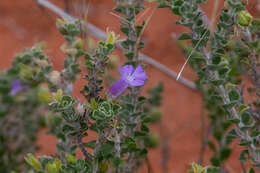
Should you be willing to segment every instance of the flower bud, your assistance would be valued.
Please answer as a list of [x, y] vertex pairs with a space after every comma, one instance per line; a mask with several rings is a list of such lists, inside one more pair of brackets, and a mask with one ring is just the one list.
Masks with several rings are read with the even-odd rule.
[[41, 170], [42, 168], [40, 162], [37, 160], [39, 159], [37, 159], [30, 153], [28, 154], [26, 154], [28, 155], [24, 157], [24, 158], [26, 162], [37, 170]]
[[150, 135], [146, 137], [145, 141], [145, 145], [148, 147], [153, 148], [157, 147], [159, 144], [159, 139], [158, 135], [154, 134], [150, 134]]
[[201, 173], [205, 172], [203, 167], [195, 163], [192, 163], [192, 171], [195, 173]]
[[47, 87], [41, 87], [39, 91], [38, 92], [38, 96], [39, 100], [45, 103], [51, 103], [52, 101], [52, 97], [51, 93]]
[[107, 30], [107, 36], [106, 43], [109, 44], [114, 44], [120, 41], [120, 40], [117, 39], [121, 36], [120, 35], [116, 35], [115, 32], [111, 31], [110, 32], [108, 28]]
[[21, 64], [19, 65], [20, 69], [20, 73], [19, 74], [22, 79], [31, 80], [32, 78], [33, 73], [33, 69], [30, 67], [23, 64]]
[[76, 109], [78, 114], [82, 116], [84, 115], [85, 111], [84, 105], [80, 103], [78, 104]]
[[77, 53], [77, 49], [75, 48], [70, 48], [67, 43], [64, 43], [61, 47], [61, 49], [64, 53], [68, 55], [75, 56]]
[[230, 90], [238, 86], [236, 85], [231, 83], [227, 83], [225, 86], [226, 91], [227, 90]]
[[61, 80], [60, 72], [58, 71], [52, 71], [50, 74], [50, 82], [51, 82], [56, 85], [60, 84]]
[[66, 21], [61, 19], [57, 19], [56, 24], [56, 26], [60, 32], [60, 33], [64, 35], [68, 33], [67, 32], [65, 28], [64, 27], [64, 23], [65, 25]]
[[53, 93], [53, 95], [55, 99], [57, 102], [61, 102], [63, 96], [63, 92], [60, 88], [56, 93]]
[[55, 163], [57, 168], [58, 168], [59, 171], [62, 165], [61, 161], [59, 159], [55, 159]]
[[79, 38], [77, 39], [72, 43], [72, 47], [78, 49], [83, 49], [84, 45], [83, 47], [83, 43], [82, 39]]
[[66, 160], [68, 164], [75, 164], [76, 163], [76, 159], [73, 155], [69, 154], [66, 154]]
[[240, 11], [237, 18], [238, 20], [238, 24], [245, 27], [249, 26], [249, 25], [252, 21], [253, 18], [249, 12], [245, 11]]
[[40, 59], [38, 59], [35, 61], [36, 63], [37, 64], [41, 67], [45, 67], [49, 65], [48, 61], [46, 60]]
[[161, 109], [158, 107], [154, 107], [156, 108], [152, 108], [151, 113], [151, 118], [152, 122], [156, 122], [160, 121], [162, 113]]
[[55, 163], [50, 163], [50, 161], [47, 165], [46, 170], [47, 173], [58, 173], [59, 171], [59, 170], [56, 165]]
[[226, 0], [224, 3], [224, 8], [226, 9], [230, 9], [230, 6], [228, 2]]

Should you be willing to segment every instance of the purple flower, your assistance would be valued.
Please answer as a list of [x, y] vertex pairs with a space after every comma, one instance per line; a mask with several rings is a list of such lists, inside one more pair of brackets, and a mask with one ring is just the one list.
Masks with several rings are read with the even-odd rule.
[[109, 91], [110, 94], [114, 96], [119, 96], [129, 85], [132, 86], [140, 86], [144, 85], [145, 81], [147, 77], [141, 66], [139, 64], [135, 70], [134, 69], [132, 65], [126, 65], [118, 69], [122, 77], [112, 85]]
[[29, 88], [27, 85], [22, 85], [20, 81], [21, 80], [13, 80], [12, 83], [12, 87], [10, 93], [12, 96], [13, 96], [21, 91], [25, 90]]

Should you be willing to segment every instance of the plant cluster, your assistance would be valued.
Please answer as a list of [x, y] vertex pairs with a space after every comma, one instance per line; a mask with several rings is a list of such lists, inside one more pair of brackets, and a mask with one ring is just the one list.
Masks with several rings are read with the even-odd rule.
[[[159, 7], [165, 7], [170, 9], [175, 14], [182, 18], [177, 23], [190, 29], [191, 33], [184, 33], [178, 37], [179, 40], [191, 40], [191, 46], [183, 46], [187, 43], [180, 45], [189, 56], [188, 59], [192, 68], [197, 72], [198, 79], [196, 83], [203, 96], [210, 121], [210, 131], [216, 141], [207, 141], [214, 154], [211, 159], [211, 163], [215, 166], [223, 168], [224, 162], [229, 156], [231, 152], [229, 145], [233, 138], [240, 138], [239, 145], [246, 147], [241, 153], [240, 158], [241, 163], [247, 160], [252, 160], [252, 165], [259, 170], [259, 103], [259, 38], [259, 31], [260, 21], [252, 17], [245, 7], [247, 3], [240, 0], [225, 0], [225, 6], [221, 11], [219, 18], [219, 22], [213, 32], [209, 30], [209, 21], [203, 12], [199, 7], [200, 4], [206, 2], [205, 0], [190, 0], [184, 1], [176, 0], [160, 1]], [[246, 99], [244, 93], [245, 83], [243, 82], [242, 75], [246, 75], [253, 84], [246, 87], [249, 93], [253, 95], [253, 100]], [[249, 171], [253, 172], [253, 168]]]
[[[136, 17], [145, 13], [144, 0], [115, 0], [117, 6], [113, 9], [120, 20], [120, 30], [125, 35], [125, 39], [121, 40], [120, 36], [111, 31], [107, 30], [107, 39], [99, 41], [94, 48], [86, 49], [85, 38], [80, 38], [80, 32], [86, 32], [82, 29], [83, 23], [77, 20], [57, 19], [57, 28], [64, 37], [65, 41], [61, 48], [66, 56], [63, 71], [53, 70], [49, 58], [45, 55], [41, 45], [35, 46], [25, 50], [15, 58], [11, 68], [0, 73], [0, 163], [0, 172], [22, 171], [26, 170], [23, 157], [27, 153], [34, 153], [37, 148], [35, 142], [38, 130], [41, 126], [46, 125], [49, 129], [48, 133], [56, 136], [58, 140], [56, 153], [51, 156], [41, 156], [37, 158], [32, 154], [27, 154], [25, 160], [30, 166], [27, 170], [37, 173], [103, 173], [107, 172], [126, 173], [137, 172], [140, 165], [148, 160], [148, 149], [158, 146], [158, 137], [150, 132], [149, 124], [159, 122], [161, 114], [160, 109], [161, 94], [163, 87], [161, 83], [149, 90], [147, 96], [143, 96], [143, 87], [148, 79], [143, 62], [139, 58], [139, 52], [145, 46], [141, 38], [149, 19], [139, 22]], [[177, 23], [190, 29], [190, 33], [182, 33], [178, 38], [180, 45], [187, 57], [187, 61], [197, 74], [196, 86], [201, 93], [204, 101], [204, 106], [210, 120], [208, 132], [213, 138], [202, 140], [212, 149], [213, 154], [210, 160], [213, 167], [205, 167], [192, 163], [190, 173], [210, 173], [225, 172], [225, 162], [229, 157], [232, 151], [230, 145], [234, 138], [239, 140], [239, 145], [245, 147], [239, 158], [240, 162], [250, 161], [252, 168], [248, 169], [250, 173], [260, 170], [260, 133], [259, 129], [260, 117], [260, 77], [259, 66], [260, 44], [260, 20], [251, 16], [245, 7], [247, 3], [241, 0], [226, 0], [214, 31], [209, 29], [210, 22], [200, 8], [200, 4], [207, 0], [148, 0], [157, 2], [158, 8], [167, 8], [180, 17]], [[107, 87], [105, 80], [112, 80], [108, 72], [111, 67], [111, 57], [117, 45], [123, 49], [126, 62], [119, 68], [120, 78], [111, 85]], [[80, 73], [84, 73], [85, 84], [80, 93], [85, 99], [74, 98], [73, 94], [75, 83], [79, 78]], [[82, 157], [76, 157], [77, 150], [82, 153]], [[247, 98], [245, 92], [249, 93], [253, 97]], [[84, 63], [78, 59], [84, 57]], [[251, 82], [244, 82], [245, 77]]]
[[[144, 28], [144, 24], [140, 26], [136, 26], [135, 17], [143, 8], [142, 4], [117, 2], [120, 4], [114, 9], [125, 16], [121, 24], [121, 30], [126, 34], [127, 39], [123, 40], [119, 40], [119, 36], [108, 30], [106, 41], [99, 41], [95, 49], [88, 52], [85, 50], [83, 42], [78, 36], [80, 32], [80, 21], [57, 20], [57, 26], [60, 32], [64, 37], [66, 41], [62, 49], [67, 56], [64, 62], [64, 68], [61, 72], [55, 71], [50, 71], [49, 75], [45, 76], [44, 82], [48, 87], [42, 87], [38, 94], [41, 101], [47, 103], [47, 107], [50, 111], [47, 116], [47, 125], [50, 129], [49, 133], [53, 134], [58, 138], [57, 151], [53, 157], [47, 156], [36, 158], [29, 153], [25, 159], [32, 166], [36, 172], [106, 172], [110, 171], [117, 172], [135, 172], [138, 168], [147, 158], [148, 149], [157, 146], [158, 140], [156, 135], [150, 133], [148, 125], [150, 123], [157, 122], [160, 118], [160, 113], [159, 109], [162, 89], [162, 84], [159, 84], [148, 92], [148, 98], [142, 96], [141, 90], [147, 79], [144, 67], [138, 59], [138, 53], [143, 44], [140, 40], [141, 33]], [[119, 70], [121, 78], [117, 81], [107, 90], [103, 83], [105, 72], [108, 67], [109, 61], [109, 57], [113, 52], [116, 43], [120, 43], [125, 50], [125, 54], [128, 60]], [[84, 77], [87, 83], [83, 88], [81, 92], [86, 101], [81, 100], [72, 97], [74, 83], [77, 78], [77, 74], [81, 72], [78, 60], [79, 57], [84, 57], [84, 67], [87, 71]], [[79, 159], [75, 158], [77, 148], [83, 153], [84, 159]], [[88, 140], [88, 134], [94, 132], [96, 135], [95, 139]], [[130, 91], [125, 94], [123, 92], [127, 89]]]

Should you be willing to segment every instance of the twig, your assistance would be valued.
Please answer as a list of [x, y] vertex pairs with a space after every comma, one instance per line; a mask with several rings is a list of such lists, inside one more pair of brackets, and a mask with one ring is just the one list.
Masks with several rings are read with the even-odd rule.
[[[170, 69], [169, 68], [146, 55], [139, 53], [139, 59], [149, 64], [158, 69], [172, 78], [176, 80], [177, 78], [177, 73]], [[50, 2], [46, 0], [37, 0], [38, 4], [47, 8], [55, 13], [60, 16], [67, 19], [68, 20], [76, 20], [78, 19], [68, 14], [61, 9], [54, 5]], [[90, 23], [89, 22], [87, 26], [88, 30], [89, 34], [90, 34], [98, 38], [99, 39], [105, 40], [107, 36], [105, 32], [94, 25]], [[180, 83], [193, 90], [197, 90], [195, 84], [191, 81], [183, 77], [180, 77], [178, 81]], [[120, 44], [116, 46], [119, 48], [121, 48]], [[83, 22], [84, 24], [84, 21], [80, 21]]]
[[245, 173], [247, 172], [245, 167], [244, 162], [240, 161], [241, 169], [242, 167], [242, 172]]
[[160, 145], [161, 158], [160, 163], [162, 171], [162, 173], [168, 173], [169, 171], [168, 166], [168, 162], [170, 159], [171, 147], [170, 143], [170, 139], [173, 133], [168, 131], [170, 130], [161, 122], [160, 125], [160, 132], [162, 140], [160, 141], [162, 141]]
[[152, 167], [149, 159], [147, 155], [145, 158], [145, 160], [147, 167], [147, 172], [149, 173], [153, 173]]
[[[208, 142], [208, 139], [211, 132], [211, 128], [210, 124], [205, 130], [205, 117], [204, 110], [202, 107], [201, 123], [201, 144], [199, 157], [198, 162], [198, 164], [202, 165], [204, 161], [204, 154], [206, 150]], [[204, 133], [205, 131], [206, 129], [206, 133]]]
[[84, 145], [83, 144], [82, 140], [82, 136], [80, 133], [77, 138], [79, 147], [81, 150], [86, 159], [91, 163], [93, 159], [92, 158], [86, 150]]

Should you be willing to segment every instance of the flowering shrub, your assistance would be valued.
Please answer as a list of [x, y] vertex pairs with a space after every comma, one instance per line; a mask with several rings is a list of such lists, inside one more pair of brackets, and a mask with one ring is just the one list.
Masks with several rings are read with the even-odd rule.
[[[67, 56], [64, 62], [64, 68], [61, 72], [55, 71], [50, 71], [44, 78], [42, 82], [48, 84], [48, 88], [43, 86], [38, 93], [39, 99], [45, 103], [50, 112], [47, 116], [47, 124], [50, 129], [50, 133], [57, 136], [58, 139], [56, 155], [54, 157], [44, 156], [37, 159], [29, 153], [24, 159], [38, 172], [105, 172], [109, 171], [122, 172], [131, 172], [137, 169], [142, 161], [147, 157], [148, 148], [157, 146], [157, 137], [149, 132], [148, 124], [159, 120], [158, 113], [160, 102], [160, 93], [162, 90], [162, 85], [160, 84], [150, 91], [147, 98], [141, 95], [141, 90], [147, 79], [147, 75], [144, 71], [144, 67], [138, 59], [137, 54], [140, 48], [136, 49], [135, 44], [132, 39], [138, 42], [140, 35], [137, 35], [136, 30], [132, 25], [126, 26], [122, 25], [132, 33], [131, 36], [127, 33], [128, 39], [122, 41], [118, 39], [114, 32], [108, 31], [107, 40], [98, 42], [94, 51], [85, 52], [83, 41], [77, 37], [80, 31], [80, 25], [79, 21], [58, 20], [57, 25], [58, 29], [64, 36], [66, 42], [61, 48]], [[116, 43], [120, 42], [124, 45], [128, 61], [119, 70], [122, 77], [111, 86], [107, 93], [103, 83], [106, 67], [108, 69], [109, 55], [112, 54]], [[73, 89], [74, 83], [77, 78], [77, 74], [81, 72], [78, 60], [79, 57], [84, 57], [85, 61], [85, 68], [87, 72], [85, 76], [87, 83], [80, 93], [86, 98], [86, 102], [82, 101], [71, 96]], [[137, 15], [140, 11], [135, 12], [132, 5], [127, 6], [120, 6], [117, 10], [121, 9], [130, 10], [129, 16]], [[88, 136], [89, 131], [93, 131], [97, 134], [96, 139], [91, 141], [82, 139]], [[79, 148], [84, 156], [84, 159], [75, 159], [76, 148]], [[129, 91], [124, 94], [123, 93], [128, 87]], [[143, 26], [138, 26], [140, 31]]]
[[46, 123], [44, 123], [43, 112], [40, 111], [43, 105], [38, 98], [37, 94], [39, 90], [39, 84], [43, 79], [43, 75], [48, 74], [51, 66], [48, 65], [47, 57], [42, 54], [41, 48], [37, 46], [27, 50], [25, 50], [20, 54], [16, 56], [11, 68], [0, 73], [0, 100], [1, 104], [0, 109], [0, 161], [0, 172], [8, 172], [15, 171], [20, 172], [25, 169], [24, 155], [29, 152], [36, 152], [37, 146], [35, 145], [38, 129]]
[[[149, 148], [156, 147], [158, 142], [157, 136], [150, 132], [149, 124], [156, 122], [160, 119], [160, 101], [163, 88], [162, 83], [148, 91], [147, 98], [141, 94], [149, 75], [145, 71], [145, 66], [139, 58], [139, 52], [144, 46], [141, 36], [149, 19], [138, 25], [137, 16], [141, 14], [145, 8], [143, 0], [114, 0], [117, 4], [114, 10], [120, 17], [120, 30], [126, 35], [123, 40], [113, 32], [108, 30], [106, 40], [101, 40], [93, 50], [86, 50], [84, 38], [79, 37], [82, 26], [81, 22], [77, 20], [57, 19], [57, 28], [64, 37], [65, 41], [61, 48], [66, 55], [63, 71], [55, 71], [43, 51], [41, 46], [36, 46], [23, 52], [17, 56], [11, 68], [0, 75], [0, 81], [1, 103], [0, 107], [1, 129], [0, 139], [2, 144], [0, 149], [1, 161], [0, 171], [5, 172], [25, 170], [25, 166], [22, 165], [23, 159], [16, 156], [19, 151], [23, 157], [26, 152], [25, 160], [30, 166], [30, 172], [44, 173], [90, 172], [97, 173], [110, 172], [123, 173], [137, 172], [138, 168], [147, 158]], [[250, 173], [260, 170], [259, 131], [259, 97], [260, 93], [259, 50], [260, 21], [252, 16], [245, 8], [246, 2], [239, 0], [226, 0], [215, 30], [209, 30], [209, 21], [199, 6], [204, 0], [148, 0], [157, 2], [158, 8], [167, 8], [181, 18], [177, 23], [190, 29], [190, 33], [183, 33], [178, 38], [181, 47], [186, 55], [187, 59], [178, 76], [178, 80], [187, 62], [197, 74], [196, 86], [203, 96], [205, 108], [210, 120], [209, 132], [214, 138], [202, 140], [212, 149], [213, 153], [210, 159], [212, 166], [203, 167], [193, 162], [191, 173], [225, 173], [225, 162], [229, 157], [232, 151], [230, 144], [235, 137], [239, 140], [238, 144], [244, 147], [239, 159], [241, 163], [249, 160], [251, 164]], [[37, 158], [32, 154], [35, 150], [34, 140], [41, 123], [36, 115], [45, 113], [45, 123], [50, 133], [58, 138], [56, 153], [52, 156], [41, 156]], [[118, 44], [123, 50], [127, 61], [118, 70], [121, 76], [109, 87], [103, 82], [107, 77], [106, 73], [109, 66], [110, 56]], [[84, 66], [86, 83], [80, 92], [86, 99], [81, 100], [72, 96], [75, 83], [82, 70], [78, 58], [84, 57]], [[244, 90], [245, 86], [252, 96], [251, 100], [245, 97]], [[76, 158], [76, 152], [78, 148], [82, 154], [83, 158]], [[251, 84], [244, 83], [242, 76], [246, 76], [250, 80]], [[89, 133], [96, 133], [95, 137], [91, 139], [87, 138]]]
[[[206, 108], [209, 112], [209, 116], [211, 120], [210, 127], [213, 135], [217, 142], [215, 143], [209, 141], [209, 146], [215, 153], [210, 162], [215, 166], [223, 167], [224, 161], [229, 157], [231, 150], [229, 146], [232, 139], [236, 138], [240, 139], [239, 145], [245, 146], [245, 150], [240, 154], [240, 161], [243, 162], [247, 160], [251, 160], [253, 166], [259, 170], [259, 131], [258, 127], [259, 111], [259, 70], [258, 66], [259, 52], [258, 46], [259, 40], [259, 28], [260, 24], [259, 20], [255, 19], [246, 11], [245, 7], [246, 3], [239, 0], [226, 0], [224, 9], [222, 9], [219, 22], [216, 27], [215, 31], [211, 33], [208, 27], [209, 22], [199, 7], [199, 4], [205, 2], [205, 0], [197, 0], [177, 1], [172, 0], [160, 2], [159, 6], [170, 8], [174, 14], [179, 15], [182, 19], [176, 23], [186, 26], [191, 30], [191, 34], [185, 33], [178, 38], [181, 40], [191, 40], [191, 48], [183, 47], [186, 53], [189, 53], [190, 63], [193, 69], [197, 72], [198, 78], [196, 83], [203, 95]], [[241, 78], [241, 74], [245, 74], [252, 82], [254, 86], [248, 86], [248, 89], [254, 96], [253, 100], [247, 102], [244, 96], [244, 84]], [[232, 124], [234, 128], [227, 133]], [[252, 168], [249, 172], [255, 172]]]

